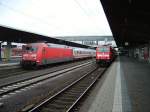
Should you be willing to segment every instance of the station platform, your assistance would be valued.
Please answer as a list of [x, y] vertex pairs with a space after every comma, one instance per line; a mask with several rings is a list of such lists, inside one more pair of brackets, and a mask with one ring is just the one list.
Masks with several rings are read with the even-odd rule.
[[82, 112], [150, 112], [150, 105], [149, 107], [150, 101], [150, 87], [149, 89], [150, 81], [150, 64], [149, 64], [145, 62], [139, 61], [133, 58], [125, 57], [121, 56], [111, 65], [100, 80], [99, 82], [80, 109], [79, 111]]
[[20, 61], [18, 60], [11, 60], [9, 61], [0, 61], [0, 67], [15, 66], [20, 64]]

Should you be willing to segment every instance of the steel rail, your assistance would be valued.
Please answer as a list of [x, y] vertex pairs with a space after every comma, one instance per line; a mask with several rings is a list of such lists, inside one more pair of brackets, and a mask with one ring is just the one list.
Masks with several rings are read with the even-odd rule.
[[[81, 83], [82, 83], [82, 80], [84, 80], [84, 78], [86, 82], [86, 79], [85, 78], [88, 77], [88, 75], [90, 79], [91, 77], [89, 75], [93, 73], [94, 73], [97, 68], [95, 68], [95, 69], [91, 71], [88, 73], [87, 73], [80, 78], [69, 85], [54, 95], [44, 101], [38, 105], [33, 108], [29, 109], [30, 110], [26, 110], [24, 111], [33, 112], [41, 112], [42, 108], [44, 108], [44, 106], [49, 104], [49, 102], [54, 102], [54, 104], [56, 100], [56, 104], [57, 102], [61, 103], [61, 96], [60, 99], [58, 98], [60, 95], [66, 93], [64, 92], [68, 93], [65, 91], [69, 91], [67, 90], [74, 86], [76, 86], [76, 84]], [[60, 112], [58, 111], [65, 112], [69, 112], [76, 104], [84, 95], [92, 86], [96, 81], [100, 75], [102, 75], [106, 69], [104, 69], [101, 74], [96, 76], [89, 85], [84, 88], [86, 88], [83, 92], [82, 90], [82, 94], [76, 99], [74, 100], [76, 101], [73, 101], [72, 105], [67, 108], [69, 109], [67, 109], [63, 111], [64, 110], [58, 110], [62, 107], [61, 106], [60, 104], [58, 107], [56, 105], [58, 104], [52, 105], [51, 103], [50, 105], [55, 107], [55, 106], [57, 107], [54, 109], [55, 111], [48, 110], [48, 112], [56, 112], [54, 111], [58, 112], [56, 111]], [[67, 102], [65, 106], [67, 107], [67, 103], [69, 104], [72, 102]], [[82, 87], [84, 85], [80, 86], [82, 85], [78, 85], [78, 87]], [[74, 91], [78, 93], [79, 91], [80, 90], [76, 91]], [[73, 95], [70, 96], [73, 97]], [[74, 94], [76, 94], [75, 92]], [[62, 102], [63, 104], [63, 101]]]
[[14, 84], [2, 87], [1, 89], [0, 87], [0, 97], [3, 97], [1, 96], [6, 95], [17, 90], [19, 90], [26, 87], [31, 86], [34, 84], [36, 84], [40, 82], [44, 81], [50, 78], [55, 77], [62, 74], [63, 73], [65, 73], [79, 68], [83, 66], [85, 67], [91, 65], [92, 63], [93, 62], [88, 62], [86, 63], [72, 67], [62, 70], [56, 72], [56, 71], [52, 73], [50, 73], [46, 75], [41, 76], [27, 80], [26, 80], [22, 82], [18, 82]]

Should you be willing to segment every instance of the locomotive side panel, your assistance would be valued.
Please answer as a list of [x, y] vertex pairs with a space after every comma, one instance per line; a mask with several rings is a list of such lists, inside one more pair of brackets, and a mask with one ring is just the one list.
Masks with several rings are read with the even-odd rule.
[[43, 65], [46, 64], [54, 63], [68, 61], [73, 59], [73, 54], [71, 49], [57, 48], [51, 48], [47, 47], [43, 49], [43, 51], [42, 55], [43, 53], [42, 62]]

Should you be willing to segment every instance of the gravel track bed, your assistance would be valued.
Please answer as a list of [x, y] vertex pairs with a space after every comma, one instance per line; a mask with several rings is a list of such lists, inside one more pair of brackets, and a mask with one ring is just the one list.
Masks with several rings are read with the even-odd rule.
[[13, 68], [9, 69], [0, 70], [0, 78], [5, 78], [16, 75], [19, 75], [24, 73], [28, 73], [30, 71], [26, 70], [25, 70], [21, 68], [14, 68], [12, 69]]
[[[6, 78], [12, 76], [18, 75], [26, 73], [33, 71], [36, 71], [34, 69], [30, 69], [26, 70], [20, 67], [22, 66], [19, 65], [15, 65], [13, 66], [8, 66], [0, 67], [0, 80], [2, 78]], [[55, 67], [65, 64], [74, 63], [72, 62], [69, 62], [65, 63], [61, 63], [57, 64], [59, 63], [48, 65], [49, 66], [45, 66], [38, 68], [38, 70], [45, 69], [46, 69], [50, 67]], [[81, 62], [83, 61], [82, 59]]]
[[105, 69], [96, 70], [97, 67], [96, 67], [88, 73], [83, 76], [80, 80], [76, 81], [64, 90], [59, 94], [53, 97], [48, 100], [47, 101], [47, 102], [43, 104], [39, 107], [33, 110], [29, 111], [30, 112], [36, 112], [37, 110], [41, 112], [66, 112], [71, 111], [72, 108], [75, 103], [80, 99], [96, 80], [98, 77], [98, 76], [102, 74]]
[[10, 63], [5, 65], [1, 64], [0, 65], [0, 70], [5, 70], [9, 69], [20, 68], [20, 64], [19, 63], [13, 64]]
[[88, 72], [96, 66], [96, 64], [94, 63], [91, 65], [87, 66], [83, 69], [84, 68], [78, 68], [78, 70], [74, 71], [70, 71], [68, 72], [53, 78], [49, 79], [42, 83], [37, 86], [33, 86], [32, 88], [27, 88], [23, 90], [16, 92], [16, 94], [9, 96], [9, 95], [4, 98], [2, 99], [4, 100], [0, 100], [0, 102], [3, 102], [4, 104], [4, 106], [0, 108], [0, 111], [3, 112], [14, 112], [18, 111], [19, 112], [20, 110], [21, 109], [34, 104], [34, 105], [38, 103], [44, 99], [52, 95], [69, 84], [83, 75]]
[[61, 70], [63, 69], [77, 65], [90, 61], [91, 60], [82, 60], [84, 61], [72, 62], [66, 64], [62, 63], [61, 62], [58, 66], [58, 64], [54, 66], [54, 65], [49, 66], [44, 68], [41, 68], [37, 70], [29, 70], [29, 72], [21, 74], [8, 77], [4, 78], [1, 78], [0, 81], [0, 87], [4, 87], [3, 86], [18, 82], [19, 81], [21, 81], [36, 77], [46, 74]]

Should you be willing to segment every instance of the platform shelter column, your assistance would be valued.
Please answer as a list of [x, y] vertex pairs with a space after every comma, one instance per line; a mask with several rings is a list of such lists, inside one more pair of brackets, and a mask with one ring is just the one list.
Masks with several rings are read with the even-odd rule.
[[0, 44], [0, 62], [2, 60], [1, 53], [1, 41]]
[[98, 45], [98, 40], [96, 40], [96, 45]]
[[7, 42], [6, 49], [5, 47], [4, 54], [4, 58], [5, 60], [3, 61], [9, 61], [11, 56], [11, 42]]

